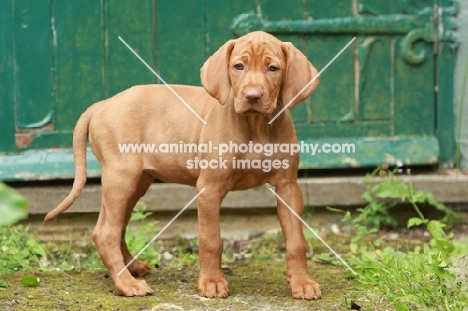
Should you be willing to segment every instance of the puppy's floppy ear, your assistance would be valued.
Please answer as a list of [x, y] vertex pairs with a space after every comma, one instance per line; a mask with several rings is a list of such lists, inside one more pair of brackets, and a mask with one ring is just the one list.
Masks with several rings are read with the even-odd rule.
[[228, 71], [230, 57], [235, 44], [235, 40], [230, 40], [222, 46], [209, 58], [205, 62], [200, 71], [201, 81], [207, 93], [218, 100], [222, 104], [227, 103], [231, 90], [231, 88]]
[[[282, 45], [282, 49], [286, 59], [286, 70], [282, 92], [282, 97], [284, 105], [286, 105], [319, 73], [314, 66], [307, 60], [306, 56], [289, 42], [284, 42]], [[312, 94], [315, 90], [319, 82], [319, 76], [287, 107], [290, 109], [294, 108], [299, 103]]]

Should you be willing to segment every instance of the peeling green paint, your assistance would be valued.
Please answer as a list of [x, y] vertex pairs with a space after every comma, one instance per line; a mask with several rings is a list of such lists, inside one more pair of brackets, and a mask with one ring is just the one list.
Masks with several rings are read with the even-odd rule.
[[[30, 150], [25, 152], [20, 155], [0, 155], [0, 180], [9, 181], [47, 180], [56, 179], [73, 179], [75, 175], [73, 161], [73, 154], [71, 149], [57, 149]], [[88, 177], [99, 177], [101, 173], [101, 168], [99, 162], [92, 153], [90, 147], [87, 150], [87, 171]]]

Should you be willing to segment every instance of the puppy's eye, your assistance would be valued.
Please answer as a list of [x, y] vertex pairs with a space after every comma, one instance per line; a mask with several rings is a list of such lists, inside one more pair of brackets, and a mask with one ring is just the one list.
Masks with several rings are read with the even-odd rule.
[[235, 63], [234, 68], [237, 70], [243, 70], [244, 69], [244, 65], [240, 63], [236, 64]]
[[268, 69], [268, 71], [273, 72], [275, 72], [279, 70], [279, 68], [275, 66], [269, 66]]

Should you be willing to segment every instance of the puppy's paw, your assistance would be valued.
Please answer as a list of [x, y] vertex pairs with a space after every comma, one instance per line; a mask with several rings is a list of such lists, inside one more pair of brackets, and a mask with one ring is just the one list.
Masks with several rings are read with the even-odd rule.
[[222, 277], [210, 278], [200, 277], [198, 283], [198, 295], [202, 297], [213, 298], [217, 297], [226, 298], [229, 292], [229, 285], [227, 281]]
[[145, 280], [130, 279], [125, 282], [120, 282], [117, 284], [116, 282], [116, 290], [119, 295], [128, 296], [126, 297], [137, 296], [145, 296], [149, 294], [153, 293], [152, 289], [148, 286]]
[[316, 282], [312, 280], [309, 276], [305, 275], [292, 275], [288, 281], [291, 291], [293, 298], [313, 300], [314, 299], [320, 299], [322, 296], [320, 285]]
[[132, 275], [138, 277], [142, 277], [150, 273], [150, 268], [146, 262], [144, 261], [138, 260], [134, 260], [130, 266], [128, 266], [128, 269]]

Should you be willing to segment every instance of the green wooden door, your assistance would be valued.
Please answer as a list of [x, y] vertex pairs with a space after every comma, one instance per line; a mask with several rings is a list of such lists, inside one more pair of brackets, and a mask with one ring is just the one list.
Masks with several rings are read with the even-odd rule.
[[[239, 15], [232, 28], [239, 35], [257, 29], [272, 33], [284, 40], [291, 41], [303, 50], [313, 64], [320, 70], [356, 35], [356, 41], [322, 74], [319, 88], [307, 101], [293, 111], [299, 139], [312, 143], [331, 144], [337, 152], [319, 153], [312, 155], [302, 154], [300, 165], [304, 168], [349, 167], [372, 166], [381, 163], [396, 164], [400, 162], [407, 165], [446, 163], [452, 161], [454, 147], [452, 129], [444, 133], [438, 132], [438, 118], [451, 117], [452, 97], [448, 94], [442, 98], [438, 97], [438, 70], [448, 70], [437, 65], [438, 53], [453, 54], [454, 40], [449, 15], [456, 11], [456, 7], [440, 7], [438, 0], [416, 1], [377, 1], [363, 0], [357, 1], [337, 0], [331, 5], [318, 0], [308, 0], [305, 6], [301, 6], [302, 0], [285, 10], [278, 6], [263, 6], [261, 12]], [[443, 106], [449, 109], [447, 114], [438, 115], [437, 106]], [[442, 26], [446, 33], [439, 33]]]
[[[2, 52], [2, 66], [0, 70], [2, 105], [0, 129], [2, 133], [0, 144], [1, 152], [7, 155], [0, 156], [0, 180], [19, 180], [73, 178], [73, 160], [71, 152], [72, 132], [77, 119], [88, 106], [136, 84], [156, 83], [156, 79], [153, 74], [142, 68], [139, 60], [129, 55], [127, 50], [118, 39], [118, 35], [131, 38], [133, 48], [152, 63], [153, 55], [153, 3], [149, 1], [123, 2], [110, 0], [98, 2], [93, 0], [53, 1], [9, 0], [0, 2], [2, 29], [7, 29], [0, 36], [6, 48]], [[90, 151], [88, 151], [88, 167], [90, 176], [100, 176], [100, 166]]]
[[[316, 0], [244, 0], [228, 2], [214, 0], [132, 1], [102, 0], [39, 1], [27, 0], [0, 1], [0, 25], [5, 31], [0, 32], [0, 73], [0, 179], [17, 180], [73, 178], [73, 164], [70, 146], [73, 127], [80, 114], [91, 104], [137, 84], [159, 83], [156, 78], [119, 40], [119, 35], [169, 83], [199, 85], [199, 69], [205, 60], [225, 42], [250, 30], [265, 30], [285, 41], [292, 41], [320, 71], [354, 36], [356, 41], [322, 74], [319, 88], [312, 96], [292, 111], [299, 139], [308, 143], [333, 146], [334, 150], [354, 144], [354, 152], [323, 152], [313, 155], [304, 153], [301, 157], [301, 168], [329, 168], [375, 166], [383, 163], [394, 164], [398, 162], [421, 165], [452, 165], [454, 151], [452, 102], [454, 49], [456, 45], [453, 17], [457, 10], [456, 1], [442, 0], [336, 0], [332, 3]], [[89, 151], [89, 176], [100, 176], [100, 166]]]

